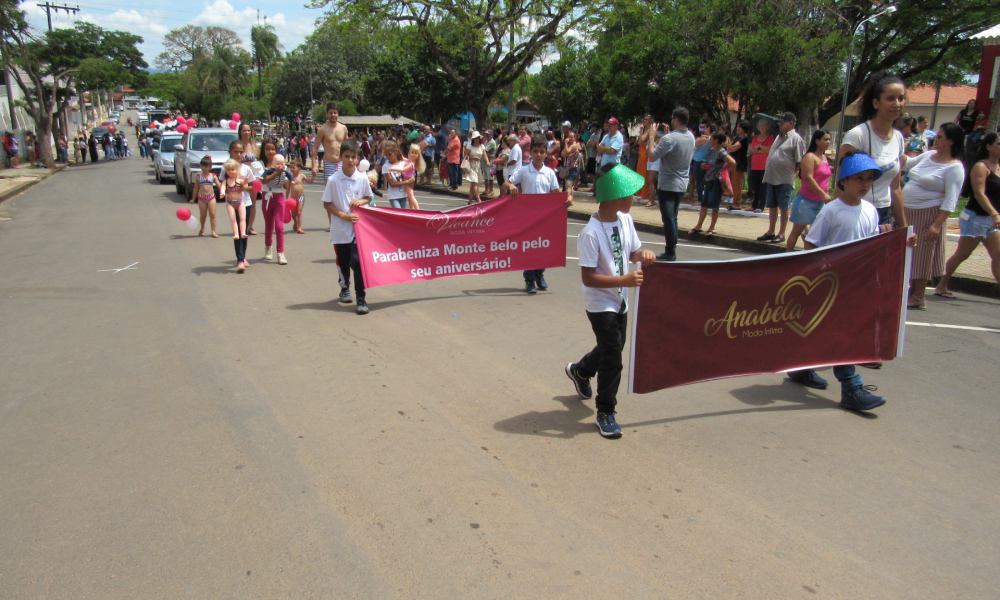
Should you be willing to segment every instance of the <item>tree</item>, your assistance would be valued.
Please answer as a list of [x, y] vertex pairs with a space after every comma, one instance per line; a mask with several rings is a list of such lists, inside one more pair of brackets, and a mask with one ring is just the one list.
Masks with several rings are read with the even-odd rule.
[[185, 25], [166, 34], [163, 40], [164, 52], [157, 56], [154, 62], [158, 68], [171, 70], [175, 73], [180, 73], [200, 59], [210, 56], [215, 48], [224, 47], [235, 49], [242, 46], [242, 41], [236, 32], [226, 28], [213, 26], [209, 27], [204, 27], [192, 25]]
[[[384, 22], [415, 26], [435, 61], [459, 88], [465, 97], [466, 104], [481, 122], [486, 122], [488, 107], [497, 91], [510, 84], [534, 62], [544, 48], [586, 22], [600, 11], [606, 0], [462, 0], [443, 2], [432, 0], [412, 0], [400, 3], [393, 0], [313, 0], [312, 6], [319, 8], [328, 6], [341, 18], [365, 26], [373, 22]], [[461, 56], [464, 66], [457, 63], [455, 56]]]
[[[858, 98], [872, 73], [889, 69], [906, 81], [927, 81], [941, 64], [963, 64], [962, 52], [974, 43], [970, 36], [1000, 21], [1000, 5], [993, 0], [954, 0], [946, 3], [933, 0], [902, 0], [896, 3], [897, 11], [866, 23], [856, 35], [854, 64], [848, 87], [848, 99]], [[844, 37], [843, 48], [847, 47], [847, 37], [856, 24], [882, 11], [881, 6], [854, 0], [832, 0], [827, 11], [836, 16], [836, 22]], [[823, 123], [840, 111], [843, 95], [841, 90], [829, 96], [822, 105], [818, 115]]]
[[166, 72], [150, 74], [145, 84], [136, 86], [137, 93], [143, 96], [152, 96], [168, 102], [172, 104], [176, 104], [180, 102], [179, 94], [180, 80], [180, 74]]
[[339, 115], [344, 116], [357, 116], [359, 112], [354, 103], [350, 100], [324, 100], [314, 106], [312, 113], [314, 121], [317, 125], [321, 125], [326, 122], [326, 105], [330, 102], [335, 102], [338, 106]]
[[592, 74], [596, 51], [575, 38], [568, 38], [557, 43], [558, 59], [554, 62], [544, 66], [530, 84], [529, 98], [552, 123], [568, 120], [575, 123], [584, 120], [588, 121], [610, 112], [603, 104], [602, 98], [604, 90], [593, 85]]
[[263, 99], [263, 92], [262, 73], [279, 59], [281, 54], [279, 41], [272, 25], [265, 24], [251, 26], [251, 43], [253, 62], [257, 71], [258, 85], [258, 96]]

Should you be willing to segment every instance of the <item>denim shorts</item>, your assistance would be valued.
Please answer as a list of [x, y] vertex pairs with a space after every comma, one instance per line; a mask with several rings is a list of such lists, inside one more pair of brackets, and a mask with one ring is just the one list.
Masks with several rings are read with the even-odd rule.
[[705, 182], [705, 189], [702, 201], [702, 208], [710, 210], [717, 210], [720, 208], [722, 199], [722, 190], [721, 181], [717, 180], [713, 180]]
[[959, 222], [960, 228], [960, 236], [965, 237], [984, 238], [991, 234], [1000, 230], [993, 226], [993, 219], [989, 216], [979, 215], [965, 208], [960, 216]]
[[576, 182], [579, 176], [579, 167], [573, 167], [568, 170], [567, 175], [565, 179], [568, 182]]
[[780, 209], [788, 209], [793, 190], [793, 186], [788, 184], [764, 184], [766, 188], [766, 199], [765, 208], [772, 208], [776, 207]]
[[825, 204], [821, 201], [814, 201], [806, 198], [800, 193], [795, 195], [792, 203], [789, 220], [794, 224], [807, 225], [811, 225], [815, 220], [820, 211]]

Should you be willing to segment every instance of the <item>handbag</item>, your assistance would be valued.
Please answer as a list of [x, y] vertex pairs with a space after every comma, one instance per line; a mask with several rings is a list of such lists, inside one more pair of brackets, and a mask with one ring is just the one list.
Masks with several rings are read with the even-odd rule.
[[460, 167], [463, 171], [469, 171], [470, 169], [470, 165], [469, 161], [467, 157], [464, 157], [462, 161]]

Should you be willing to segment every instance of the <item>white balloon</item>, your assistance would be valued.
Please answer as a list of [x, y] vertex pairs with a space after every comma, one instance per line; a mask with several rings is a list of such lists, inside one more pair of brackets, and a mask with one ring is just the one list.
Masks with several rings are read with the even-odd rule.
[[220, 127], [225, 128], [229, 126], [229, 120], [223, 119], [224, 120], [220, 120]]
[[185, 223], [188, 228], [193, 231], [197, 230], [200, 226], [200, 221], [198, 217], [192, 215]]
[[358, 167], [359, 168], [361, 172], [367, 172], [370, 167], [370, 162], [366, 159], [362, 159], [359, 164]]

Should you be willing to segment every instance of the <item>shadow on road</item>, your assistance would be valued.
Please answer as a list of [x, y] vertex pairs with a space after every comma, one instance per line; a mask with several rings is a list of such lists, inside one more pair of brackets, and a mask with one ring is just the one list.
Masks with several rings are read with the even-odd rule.
[[199, 276], [203, 274], [211, 273], [212, 274], [238, 274], [236, 271], [234, 262], [225, 265], [213, 266], [201, 266], [192, 268], [192, 273]]
[[561, 403], [566, 408], [543, 412], [533, 411], [494, 423], [494, 429], [506, 433], [532, 435], [565, 439], [570, 439], [581, 433], [589, 433], [594, 431], [595, 425], [589, 420], [595, 414], [593, 409], [582, 402], [579, 396], [575, 395], [557, 396], [552, 399]]

